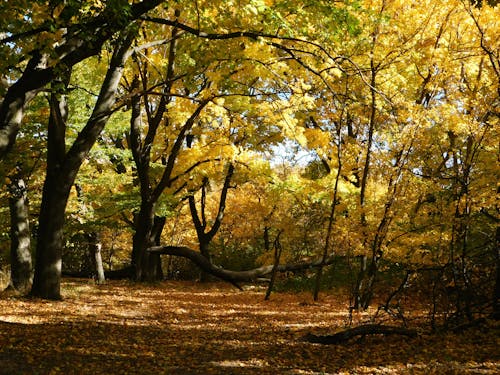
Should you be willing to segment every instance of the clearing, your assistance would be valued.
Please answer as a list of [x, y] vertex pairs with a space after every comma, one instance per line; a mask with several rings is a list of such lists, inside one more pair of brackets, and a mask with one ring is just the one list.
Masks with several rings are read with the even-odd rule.
[[[321, 345], [302, 342], [301, 338], [307, 333], [330, 334], [344, 327], [349, 320], [346, 298], [336, 295], [323, 295], [320, 303], [313, 303], [310, 295], [301, 293], [274, 293], [269, 301], [264, 301], [264, 290], [251, 287], [242, 292], [222, 283], [167, 282], [153, 285], [143, 285], [122, 281], [111, 281], [101, 287], [80, 279], [66, 279], [63, 283], [64, 301], [55, 302], [15, 297], [0, 293], [0, 374], [343, 374], [393, 373], [398, 374], [500, 374], [499, 325], [491, 322], [481, 329], [469, 329], [460, 334], [420, 335], [416, 338], [397, 336], [372, 336], [341, 345]], [[367, 321], [368, 312], [353, 315], [354, 324]]]

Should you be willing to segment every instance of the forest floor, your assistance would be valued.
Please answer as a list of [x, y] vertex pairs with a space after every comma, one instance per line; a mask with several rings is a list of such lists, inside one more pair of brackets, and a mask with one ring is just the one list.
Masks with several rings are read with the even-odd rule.
[[[458, 334], [426, 334], [424, 330], [416, 339], [400, 336], [372, 336], [342, 345], [321, 345], [302, 342], [301, 338], [307, 333], [330, 334], [345, 327], [350, 320], [345, 297], [327, 293], [316, 304], [308, 293], [274, 293], [269, 301], [263, 301], [264, 290], [250, 287], [243, 292], [221, 283], [167, 282], [154, 285], [139, 285], [123, 281], [112, 281], [98, 287], [87, 280], [67, 279], [62, 283], [63, 301], [53, 302], [0, 294], [0, 374], [374, 374], [500, 374], [500, 328], [491, 322], [486, 329], [470, 329]], [[370, 311], [353, 315], [353, 324], [365, 323], [370, 315]]]

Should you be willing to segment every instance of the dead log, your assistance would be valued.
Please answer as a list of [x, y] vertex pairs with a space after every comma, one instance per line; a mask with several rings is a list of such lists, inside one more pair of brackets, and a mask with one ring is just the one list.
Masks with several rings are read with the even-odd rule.
[[302, 341], [306, 342], [324, 344], [340, 344], [345, 343], [358, 336], [375, 335], [401, 335], [409, 337], [417, 337], [417, 331], [403, 327], [391, 326], [372, 324], [367, 324], [351, 328], [345, 330], [332, 335], [315, 335], [309, 333], [302, 338]]
[[[273, 265], [264, 266], [245, 271], [235, 271], [224, 269], [213, 264], [199, 252], [184, 246], [156, 246], [148, 249], [149, 252], [160, 254], [178, 256], [190, 259], [195, 264], [204, 271], [213, 275], [236, 286], [241, 289], [237, 284], [239, 282], [251, 282], [256, 281], [271, 273], [273, 269]], [[287, 272], [305, 270], [319, 267], [322, 263], [322, 259], [311, 262], [303, 262], [284, 264], [277, 265], [277, 272]], [[328, 265], [333, 263], [335, 258], [330, 255], [322, 265]]]

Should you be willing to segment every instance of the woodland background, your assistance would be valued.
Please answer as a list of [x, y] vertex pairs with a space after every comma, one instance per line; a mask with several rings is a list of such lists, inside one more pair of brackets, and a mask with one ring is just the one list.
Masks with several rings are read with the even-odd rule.
[[60, 300], [62, 274], [93, 278], [101, 284], [107, 278], [128, 278], [141, 282], [221, 278], [239, 287], [248, 282], [263, 281], [272, 288], [310, 291], [317, 301], [322, 290], [344, 290], [348, 311], [364, 311], [375, 303], [404, 327], [415, 301], [424, 306], [425, 328], [460, 330], [497, 319], [500, 314], [499, 145], [500, 83], [500, 8], [495, 1], [320, 1], [258, 0], [230, 1], [12, 0], [0, 3], [0, 263], [5, 286], [43, 299]]

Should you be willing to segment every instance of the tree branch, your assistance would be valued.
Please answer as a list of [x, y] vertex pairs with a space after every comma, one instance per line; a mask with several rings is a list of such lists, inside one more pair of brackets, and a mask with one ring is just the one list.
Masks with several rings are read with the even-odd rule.
[[351, 328], [345, 330], [332, 335], [323, 335], [325, 336], [311, 334], [309, 333], [303, 337], [302, 341], [321, 344], [340, 344], [345, 343], [358, 336], [374, 335], [378, 334], [387, 335], [401, 335], [414, 338], [417, 337], [417, 331], [403, 327], [388, 326], [373, 324], [367, 324]]
[[[149, 252], [166, 255], [170, 255], [183, 257], [189, 259], [204, 271], [217, 277], [234, 285], [238, 282], [250, 282], [255, 281], [271, 273], [274, 265], [264, 266], [245, 271], [235, 271], [224, 269], [213, 264], [199, 252], [184, 246], [155, 246], [148, 249]], [[318, 267], [322, 264], [322, 258], [311, 262], [302, 262], [277, 265], [277, 272], [286, 272], [306, 270]], [[331, 264], [335, 261], [335, 257], [329, 256], [322, 265], [327, 265]]]

